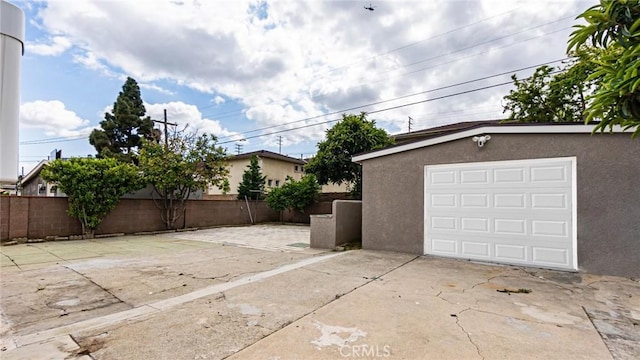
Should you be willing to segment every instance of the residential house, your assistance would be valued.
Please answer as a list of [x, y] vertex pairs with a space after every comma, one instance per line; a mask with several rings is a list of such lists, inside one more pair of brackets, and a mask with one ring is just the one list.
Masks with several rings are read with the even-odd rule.
[[44, 166], [48, 164], [50, 160], [42, 160], [28, 173], [22, 177], [20, 188], [21, 186], [20, 194], [24, 196], [47, 196], [51, 197], [62, 196], [67, 196], [60, 192], [56, 184], [45, 181], [41, 178], [40, 174]]
[[[307, 160], [288, 156], [265, 150], [251, 152], [230, 156], [227, 161], [229, 165], [230, 171], [229, 177], [230, 191], [225, 194], [221, 190], [216, 187], [210, 188], [207, 195], [205, 195], [205, 199], [226, 199], [233, 200], [237, 198], [239, 184], [242, 182], [242, 177], [244, 173], [248, 168], [252, 156], [257, 155], [262, 174], [266, 176], [265, 187], [266, 192], [283, 185], [286, 180], [289, 176], [296, 180], [300, 180], [304, 174], [304, 167]], [[346, 186], [337, 186], [332, 184], [323, 186], [322, 193], [346, 192]]]

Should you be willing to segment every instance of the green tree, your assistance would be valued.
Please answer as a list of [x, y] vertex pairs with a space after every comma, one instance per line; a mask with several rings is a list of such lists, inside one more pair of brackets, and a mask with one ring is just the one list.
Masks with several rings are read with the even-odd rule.
[[357, 154], [382, 148], [392, 144], [392, 140], [384, 129], [376, 128], [374, 119], [370, 121], [366, 119], [366, 112], [358, 115], [344, 114], [342, 120], [326, 132], [326, 139], [318, 143], [318, 151], [315, 157], [311, 159], [305, 167], [306, 173], [314, 174], [320, 184], [326, 184], [330, 182], [336, 184], [348, 183], [352, 186], [351, 193], [354, 198], [361, 198], [361, 184], [362, 180], [361, 165], [353, 162], [352, 157]]
[[299, 182], [289, 176], [281, 187], [272, 189], [269, 193], [266, 198], [267, 205], [271, 208], [278, 211], [287, 210], [296, 210], [302, 212], [309, 206], [317, 201], [319, 196], [321, 187], [313, 174], [305, 174]]
[[600, 3], [588, 9], [578, 16], [586, 21], [587, 25], [575, 25], [568, 43], [569, 50], [579, 47], [588, 42], [594, 46], [610, 50], [593, 62], [597, 65], [595, 71], [589, 78], [602, 77], [601, 82], [591, 97], [592, 101], [586, 110], [586, 121], [599, 120], [596, 130], [604, 131], [608, 128], [612, 129], [614, 125], [619, 125], [626, 129], [634, 129], [633, 138], [640, 134], [640, 0], [600, 0]]
[[587, 106], [587, 97], [599, 79], [587, 79], [595, 70], [595, 65], [590, 61], [594, 57], [600, 56], [601, 52], [593, 48], [582, 48], [573, 53], [570, 61], [562, 68], [557, 69], [546, 65], [537, 68], [532, 76], [519, 80], [516, 75], [512, 76], [515, 87], [505, 98], [504, 112], [509, 112], [509, 119], [521, 122], [572, 122], [585, 120], [584, 112]]
[[82, 227], [83, 237], [93, 237], [94, 231], [105, 217], [110, 213], [120, 200], [121, 196], [145, 186], [135, 166], [121, 163], [114, 159], [76, 158], [66, 160], [59, 159], [50, 163], [42, 170], [41, 175], [45, 181], [55, 182], [60, 190], [68, 196], [69, 207], [68, 211], [69, 215], [80, 220]]
[[167, 229], [175, 229], [177, 220], [183, 216], [186, 208], [186, 202], [195, 191], [205, 191], [213, 185], [225, 191], [229, 191], [229, 183], [227, 177], [229, 172], [226, 161], [227, 156], [224, 148], [216, 146], [217, 139], [214, 135], [178, 132], [169, 137], [168, 146], [152, 141], [144, 141], [138, 158], [139, 162], [138, 166], [145, 178], [154, 188], [154, 201], [161, 210], [161, 218]]
[[128, 77], [113, 106], [111, 113], [105, 113], [105, 120], [100, 122], [101, 129], [95, 129], [90, 133], [89, 142], [95, 147], [99, 158], [115, 158], [123, 162], [136, 163], [137, 152], [141, 144], [142, 139], [150, 139], [154, 138], [153, 123], [149, 116], [145, 116], [146, 111], [141, 98], [140, 89], [134, 78]]
[[258, 157], [254, 155], [250, 158], [250, 163], [247, 168], [244, 172], [242, 181], [238, 187], [238, 199], [241, 200], [245, 199], [245, 196], [250, 199], [256, 200], [260, 200], [264, 191], [266, 176], [262, 175]]

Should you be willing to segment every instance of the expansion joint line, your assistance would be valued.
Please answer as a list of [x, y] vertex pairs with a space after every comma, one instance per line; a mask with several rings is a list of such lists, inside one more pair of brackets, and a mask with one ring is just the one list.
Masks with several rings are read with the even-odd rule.
[[107, 293], [117, 300], [122, 303], [131, 306], [108, 289], [95, 282], [94, 280], [87, 276], [68, 266], [64, 265], [63, 267], [68, 269], [81, 276]]
[[[382, 278], [384, 276], [408, 264], [420, 257], [421, 256], [415, 256], [407, 261], [389, 270], [378, 276], [372, 276], [365, 282], [360, 285], [355, 287], [351, 290], [342, 294], [337, 294], [326, 303], [292, 320], [285, 323], [279, 328], [274, 329], [271, 333], [262, 338], [261, 341], [275, 334], [280, 330], [297, 321], [321, 309], [326, 307], [331, 304], [335, 301], [342, 297], [351, 293], [367, 285], [372, 282]], [[253, 344], [250, 344], [238, 350], [234, 353], [222, 358], [225, 359], [230, 356], [238, 353], [242, 351]], [[344, 254], [348, 252], [344, 252], [339, 254]]]
[[605, 345], [611, 356], [611, 357], [615, 359], [616, 357], [612, 351], [608, 343], [604, 338], [602, 333], [601, 333], [596, 325], [593, 321], [593, 320], [592, 316], [591, 316], [583, 305], [581, 305], [581, 307], [589, 320], [591, 324], [598, 334]]

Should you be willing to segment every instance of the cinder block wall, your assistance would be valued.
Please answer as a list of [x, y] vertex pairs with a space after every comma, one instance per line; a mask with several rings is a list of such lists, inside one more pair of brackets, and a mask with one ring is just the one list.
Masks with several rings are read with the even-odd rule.
[[9, 212], [10, 214], [9, 207], [10, 197], [6, 196], [0, 196], [0, 239], [9, 239], [9, 217], [10, 219]]
[[[68, 203], [66, 197], [4, 196], [0, 198], [0, 240], [4, 241], [16, 238], [44, 238], [48, 236], [61, 236], [80, 235], [82, 231], [80, 222], [67, 214]], [[95, 234], [130, 233], [166, 230], [160, 216], [160, 209], [150, 199], [122, 199], [115, 208], [103, 221], [96, 230]], [[184, 228], [250, 224], [251, 220], [244, 201], [189, 200], [187, 204], [185, 216], [178, 220], [176, 228]], [[293, 211], [284, 211], [282, 217], [284, 222], [309, 223], [309, 214], [331, 213], [331, 202], [323, 202], [312, 205], [305, 213]], [[271, 209], [263, 202], [249, 202], [254, 222], [259, 223], [280, 221], [280, 213]]]
[[[43, 238], [47, 236], [59, 236], [78, 235], [82, 233], [81, 225], [79, 221], [69, 216], [67, 212], [68, 204], [67, 198], [57, 197], [12, 197], [12, 206], [15, 202], [28, 201], [28, 215], [25, 219], [28, 223], [28, 231], [25, 236], [29, 238]], [[25, 214], [19, 213], [15, 213], [13, 208], [10, 215], [12, 219], [21, 217]], [[9, 238], [15, 238], [14, 235]]]

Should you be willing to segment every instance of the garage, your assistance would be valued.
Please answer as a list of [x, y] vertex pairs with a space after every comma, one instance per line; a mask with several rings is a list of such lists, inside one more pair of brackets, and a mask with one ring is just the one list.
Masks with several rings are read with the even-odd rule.
[[474, 121], [447, 125], [395, 135], [395, 145], [355, 156], [352, 160], [362, 165], [362, 249], [402, 252], [429, 257], [443, 257], [509, 265], [640, 278], [640, 157], [640, 138], [632, 138], [630, 132], [618, 127], [604, 133], [594, 131], [596, 124], [572, 123], [522, 123], [494, 121]]
[[553, 158], [510, 161], [486, 162], [425, 166], [425, 254], [429, 254], [510, 264], [534, 266], [571, 270], [577, 270], [575, 218], [575, 158]]

